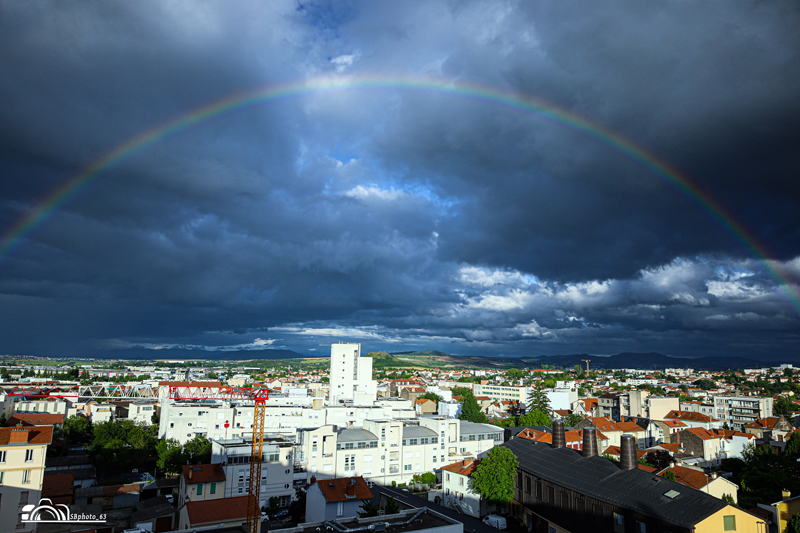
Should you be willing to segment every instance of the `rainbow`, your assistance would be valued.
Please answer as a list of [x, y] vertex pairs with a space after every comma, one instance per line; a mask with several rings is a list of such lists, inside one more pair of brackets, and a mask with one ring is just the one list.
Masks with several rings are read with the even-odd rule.
[[0, 263], [24, 242], [25, 238], [54, 215], [59, 208], [95, 179], [121, 162], [143, 151], [161, 140], [221, 114], [282, 99], [329, 91], [378, 88], [433, 92], [459, 96], [530, 113], [568, 128], [611, 148], [673, 187], [705, 211], [762, 263], [768, 273], [783, 291], [796, 311], [800, 314], [800, 294], [775, 261], [770, 260], [767, 251], [726, 209], [680, 172], [655, 156], [620, 136], [567, 111], [533, 98], [523, 97], [499, 90], [458, 81], [420, 77], [383, 77], [367, 76], [341, 77], [325, 77], [233, 95], [190, 112], [140, 134], [119, 145], [51, 193], [7, 232], [0, 243]]

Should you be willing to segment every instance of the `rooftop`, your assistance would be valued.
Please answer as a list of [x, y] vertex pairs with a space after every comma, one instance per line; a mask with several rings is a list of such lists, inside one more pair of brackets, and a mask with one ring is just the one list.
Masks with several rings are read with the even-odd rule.
[[[521, 439], [514, 439], [502, 445], [513, 451], [518, 460], [521, 469], [553, 483], [575, 491], [592, 498], [681, 527], [689, 528], [727, 506], [726, 502], [704, 493], [688, 489], [679, 483], [658, 477], [639, 469], [623, 470], [615, 463], [600, 456], [584, 457], [578, 452], [567, 447], [554, 449], [549, 445]], [[671, 491], [676, 491], [680, 497], [672, 498], [665, 495]]]
[[339, 430], [337, 438], [338, 442], [370, 441], [379, 439], [379, 438], [370, 431], [358, 428], [347, 428]]
[[319, 488], [327, 502], [333, 502], [346, 501], [358, 499], [368, 499], [373, 497], [373, 494], [361, 476], [355, 477], [339, 478], [323, 480], [319, 480], [315, 483]]
[[[386, 533], [404, 533], [423, 530], [427, 531], [442, 527], [451, 526], [459, 523], [424, 506], [423, 508], [406, 510], [394, 515], [390, 515], [358, 519], [342, 520], [335, 520], [338, 524], [350, 529], [368, 526], [368, 525], [386, 523]], [[304, 524], [300, 527], [278, 530], [271, 530], [283, 533], [317, 533], [320, 528], [324, 531], [323, 522]], [[413, 518], [410, 523], [406, 523]]]
[[235, 497], [214, 499], [202, 501], [190, 501], [185, 504], [189, 518], [191, 526], [236, 520], [245, 520], [247, 516], [248, 502], [249, 495]]
[[182, 465], [182, 474], [184, 483], [188, 484], [214, 482], [224, 482], [226, 478], [224, 471], [220, 464], [203, 464], [199, 465]]

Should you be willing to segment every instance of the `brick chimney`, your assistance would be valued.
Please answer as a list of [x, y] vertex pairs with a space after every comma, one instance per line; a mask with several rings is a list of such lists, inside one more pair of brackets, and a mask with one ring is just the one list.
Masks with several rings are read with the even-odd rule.
[[29, 428], [25, 428], [21, 426], [17, 426], [12, 429], [9, 438], [9, 444], [20, 443], [27, 443], [29, 440]]

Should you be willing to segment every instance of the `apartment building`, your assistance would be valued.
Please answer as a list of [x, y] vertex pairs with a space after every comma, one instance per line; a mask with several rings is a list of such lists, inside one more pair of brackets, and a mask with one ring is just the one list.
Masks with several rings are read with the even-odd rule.
[[489, 424], [478, 424], [466, 421], [441, 417], [420, 417], [418, 425], [431, 429], [439, 436], [439, 444], [440, 464], [460, 461], [470, 457], [477, 457], [482, 453], [503, 442], [503, 429]]
[[74, 410], [70, 414], [69, 409], [72, 403], [65, 399], [59, 398], [37, 398], [39, 399], [23, 400], [15, 402], [13, 407], [14, 413], [23, 414], [29, 414], [40, 413], [65, 415], [74, 414]]
[[152, 425], [152, 416], [156, 413], [156, 405], [154, 401], [137, 401], [129, 404], [128, 409], [128, 418], [138, 424]]
[[514, 400], [518, 401], [522, 404], [527, 404], [527, 401], [529, 388], [524, 386], [505, 386], [494, 384], [476, 384], [473, 385], [473, 394], [476, 396], [487, 396], [493, 400]]
[[331, 402], [354, 402], [358, 404], [370, 404], [377, 398], [377, 383], [373, 380], [372, 367], [373, 358], [361, 357], [361, 345], [357, 343], [340, 343], [331, 345], [330, 391], [329, 396]]
[[21, 511], [26, 504], [38, 505], [41, 494], [44, 475], [47, 446], [52, 442], [52, 426], [40, 426], [26, 427], [17, 426], [13, 427], [0, 428], [0, 522], [4, 531], [31, 531], [35, 529], [35, 523], [23, 523]]
[[[271, 497], [278, 498], [280, 507], [287, 507], [293, 498], [295, 482], [294, 465], [294, 444], [279, 437], [265, 437], [263, 446], [260, 497], [260, 506], [267, 506]], [[212, 453], [211, 464], [220, 465], [224, 473], [224, 498], [231, 498], [249, 494], [250, 472], [250, 463], [252, 447], [252, 438], [231, 438], [233, 439], [212, 440]], [[300, 474], [301, 481], [305, 483], [305, 474]]]
[[714, 418], [718, 419], [722, 424], [727, 423], [730, 428], [736, 430], [743, 431], [745, 425], [753, 423], [761, 419], [773, 416], [773, 398], [769, 397], [729, 396], [714, 396]]
[[385, 484], [408, 482], [416, 474], [431, 472], [444, 463], [444, 456], [439, 449], [439, 436], [435, 431], [421, 426], [404, 426], [403, 421], [391, 420], [366, 421], [363, 428], [340, 428], [330, 425], [300, 432], [299, 446], [301, 462], [310, 475], [319, 478], [328, 478], [361, 476], [368, 480], [375, 481]]

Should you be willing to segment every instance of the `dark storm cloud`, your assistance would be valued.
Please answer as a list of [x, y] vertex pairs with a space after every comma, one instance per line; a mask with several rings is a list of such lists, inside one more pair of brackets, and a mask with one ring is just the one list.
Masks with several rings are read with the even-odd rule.
[[[542, 117], [452, 94], [389, 89], [318, 92], [230, 111], [165, 138], [101, 174], [0, 266], [3, 352], [76, 353], [133, 346], [286, 347], [306, 351], [345, 337], [372, 345], [493, 353], [659, 350], [688, 355], [731, 350], [749, 354], [781, 352], [797, 340], [798, 314], [763, 266], [702, 208], [610, 146]], [[240, 92], [323, 76], [422, 75], [477, 84], [552, 103], [627, 138], [688, 174], [775, 254], [777, 268], [796, 280], [798, 269], [798, 117], [798, 11], [793, 3], [690, 4], [666, 2], [643, 5], [504, 2], [282, 2], [269, 3], [147, 3], [3, 3], [0, 24], [0, 224], [6, 229], [56, 187], [120, 143], [192, 110]]]

